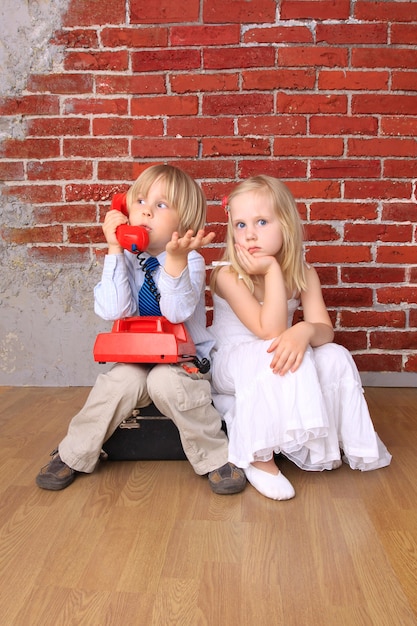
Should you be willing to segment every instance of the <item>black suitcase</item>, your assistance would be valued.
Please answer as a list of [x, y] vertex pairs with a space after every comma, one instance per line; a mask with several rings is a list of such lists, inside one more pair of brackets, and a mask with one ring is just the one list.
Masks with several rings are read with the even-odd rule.
[[142, 409], [135, 409], [130, 417], [122, 422], [110, 438], [104, 443], [103, 448], [109, 460], [182, 460], [186, 459], [182, 446], [178, 430], [173, 421], [161, 414], [155, 406], [152, 404]]
[[[109, 460], [119, 461], [124, 460], [185, 460], [186, 458], [181, 442], [178, 429], [172, 420], [161, 414], [153, 403], [152, 404], [142, 409], [135, 409], [130, 417], [122, 422], [113, 434], [103, 445], [103, 450]], [[226, 432], [225, 422], [222, 420], [222, 429]]]

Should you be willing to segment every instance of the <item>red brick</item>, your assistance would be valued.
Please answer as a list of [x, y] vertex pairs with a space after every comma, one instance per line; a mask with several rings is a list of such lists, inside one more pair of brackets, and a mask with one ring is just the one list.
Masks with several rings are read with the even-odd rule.
[[329, 199], [340, 198], [340, 183], [337, 181], [317, 181], [313, 180], [309, 181], [292, 180], [288, 180], [287, 184], [296, 199], [305, 198], [309, 200], [316, 198]]
[[194, 24], [187, 26], [172, 26], [170, 29], [170, 42], [171, 46], [214, 46], [239, 44], [240, 40], [240, 27], [236, 24], [219, 25], [207, 27], [207, 25], [199, 25]]
[[405, 281], [405, 269], [400, 267], [367, 266], [351, 267], [341, 267], [341, 281], [344, 283], [385, 284], [396, 283], [401, 283]]
[[306, 257], [308, 262], [313, 264], [318, 263], [357, 263], [368, 262], [372, 260], [372, 255], [370, 246], [338, 245], [317, 245], [313, 246], [309, 246]]
[[268, 139], [246, 138], [232, 138], [202, 138], [202, 153], [203, 157], [209, 156], [238, 155], [244, 156], [247, 155], [261, 155], [265, 156], [270, 154], [270, 147]]
[[250, 115], [237, 118], [237, 126], [239, 134], [244, 136], [248, 134], [277, 135], [302, 135], [307, 133], [307, 121], [305, 116], [289, 115]]
[[101, 117], [93, 119], [93, 135], [122, 136], [120, 135], [131, 136], [159, 136], [163, 134], [163, 121], [158, 119], [153, 119], [125, 117], [116, 117]]
[[310, 117], [310, 133], [316, 135], [376, 135], [378, 132], [378, 121], [376, 117], [366, 116], [354, 117], [342, 115], [314, 115]]
[[347, 147], [349, 156], [406, 156], [411, 157], [417, 155], [417, 142], [413, 139], [402, 138], [400, 139], [390, 137], [386, 138], [373, 138], [369, 139], [361, 138], [349, 138]]
[[391, 116], [385, 116], [381, 118], [381, 135], [409, 136], [414, 137], [417, 135], [417, 117]]
[[98, 37], [98, 31], [91, 29], [75, 28], [70, 30], [64, 30], [55, 32], [51, 38], [50, 43], [57, 46], [61, 46], [65, 48], [96, 48], [99, 46]]
[[396, 287], [388, 286], [390, 287], [379, 288], [377, 291], [377, 299], [379, 303], [384, 304], [394, 304], [398, 305], [403, 304], [417, 304], [417, 287], [412, 286], [412, 287], [403, 286], [401, 287]]
[[374, 24], [360, 24], [356, 23], [338, 24], [327, 24], [318, 23], [316, 31], [316, 40], [318, 43], [325, 42], [329, 44], [351, 44], [355, 43], [362, 44], [388, 44], [388, 28], [386, 23]]
[[89, 138], [87, 139], [64, 139], [63, 146], [63, 153], [66, 158], [75, 157], [84, 157], [92, 159], [92, 158], [101, 157], [120, 156], [128, 153], [128, 139], [100, 138]]
[[340, 159], [326, 159], [322, 160], [312, 160], [310, 166], [310, 170], [312, 178], [379, 178], [381, 174], [381, 164], [379, 160]]
[[106, 202], [110, 201], [114, 194], [121, 191], [120, 184], [84, 184], [74, 183], [65, 186], [65, 200], [68, 202], [80, 202], [84, 201], [89, 202]]
[[2, 192], [3, 196], [11, 198], [15, 197], [25, 202], [32, 204], [50, 202], [58, 202], [63, 201], [63, 192], [61, 186], [57, 185], [39, 185], [31, 183], [32, 184], [12, 185], [14, 186], [3, 187]]
[[380, 331], [372, 331], [370, 334], [370, 345], [371, 349], [394, 350], [415, 350], [417, 347], [417, 332], [386, 331], [382, 330]]
[[233, 121], [232, 117], [170, 117], [167, 121], [167, 135], [170, 136], [203, 137], [224, 136], [233, 136], [234, 132]]
[[154, 75], [142, 74], [133, 76], [125, 75], [114, 75], [108, 74], [106, 75], [98, 75], [96, 78], [96, 93], [109, 95], [114, 94], [147, 94], [151, 93], [158, 94], [162, 94], [166, 93], [166, 87], [163, 75]]
[[31, 75], [28, 81], [27, 90], [33, 92], [49, 92], [53, 94], [72, 94], [91, 93], [93, 90], [93, 78], [91, 75], [79, 74], [55, 74], [37, 75]]
[[203, 19], [206, 24], [217, 23], [221, 24], [226, 21], [232, 23], [271, 23], [275, 21], [276, 4], [275, 0], [257, 0], [254, 2], [248, 2], [244, 0], [228, 0], [226, 6], [224, 0], [204, 0]]
[[0, 163], [0, 181], [24, 180], [24, 166], [22, 162], [8, 162], [4, 161]]
[[375, 114], [379, 113], [387, 115], [417, 115], [417, 95], [404, 95], [362, 94], [352, 95], [352, 114], [359, 114], [370, 113]]
[[323, 287], [323, 296], [327, 306], [332, 307], [370, 307], [373, 302], [373, 294], [372, 289], [350, 287], [346, 288], [336, 287]]
[[358, 0], [355, 4], [353, 17], [359, 20], [376, 21], [400, 22], [417, 21], [416, 7], [414, 6], [413, 1], [409, 2], [399, 2], [395, 0], [390, 1], [384, 0], [377, 1], [373, 0]]
[[[186, 171], [195, 179], [213, 179], [233, 178], [235, 173], [235, 159], [211, 159], [207, 160], [197, 159], [171, 159], [170, 163]], [[204, 186], [203, 181], [201, 186]]]
[[300, 178], [306, 178], [307, 174], [307, 167], [305, 161], [297, 159], [270, 158], [266, 160], [262, 159], [256, 160], [243, 159], [239, 160], [238, 169], [238, 174], [240, 178], [244, 179], [256, 174], [264, 174], [277, 177], [281, 179]]
[[67, 237], [70, 244], [76, 243], [77, 244], [104, 243], [105, 239], [102, 228], [101, 226], [67, 226]]
[[353, 198], [358, 199], [378, 198], [384, 200], [384, 199], [397, 198], [411, 199], [412, 187], [411, 183], [395, 181], [348, 181], [345, 182], [345, 198], [349, 199]]
[[82, 179], [91, 179], [93, 175], [93, 169], [92, 162], [84, 160], [78, 161], [65, 159], [60, 161], [32, 161], [27, 164], [27, 172], [28, 180], [53, 180], [57, 181], [61, 180]]
[[400, 372], [402, 368], [402, 355], [382, 354], [378, 353], [374, 355], [367, 351], [366, 354], [360, 355], [352, 355], [355, 362], [360, 372], [369, 372], [373, 371], [378, 372]]
[[328, 224], [315, 224], [307, 223], [304, 228], [305, 237], [307, 241], [341, 241], [341, 236], [339, 232], [332, 226]]
[[410, 179], [414, 178], [417, 171], [417, 159], [409, 159], [385, 159], [383, 169], [383, 178], [399, 178]]
[[328, 156], [330, 155], [339, 156], [343, 154], [344, 147], [342, 138], [329, 138], [325, 141], [320, 142], [315, 138], [293, 136], [295, 137], [279, 137], [274, 139], [273, 143], [274, 155], [277, 156], [281, 155], [286, 156], [290, 155], [299, 156]]
[[222, 69], [247, 68], [252, 67], [273, 67], [275, 60], [275, 51], [270, 47], [229, 47], [225, 48], [207, 48], [203, 50], [203, 66], [205, 70]]
[[19, 98], [13, 97], [6, 97], [0, 98], [0, 116], [21, 115], [54, 115], [59, 114], [59, 101], [56, 96], [34, 95], [27, 95]]
[[415, 264], [417, 259], [417, 245], [394, 245], [392, 246], [382, 246], [378, 247], [376, 261], [379, 263], [402, 264]]
[[392, 90], [409, 91], [417, 91], [417, 72], [406, 72], [401, 70], [392, 72]]
[[86, 115], [90, 114], [97, 115], [123, 115], [128, 113], [128, 102], [127, 98], [96, 98], [92, 97], [90, 98], [81, 99], [75, 98], [66, 98], [64, 105], [64, 113], [71, 115]]
[[317, 0], [281, 0], [281, 11], [280, 13], [281, 19], [298, 19], [319, 20], [323, 19], [327, 20], [332, 19], [348, 19], [350, 12], [350, 4], [349, 0], [322, 0], [318, 3]]
[[325, 286], [328, 285], [334, 285], [338, 284], [338, 277], [337, 268], [333, 266], [318, 266], [315, 268], [319, 277], [321, 285]]
[[163, 49], [161, 50], [149, 50], [131, 53], [132, 63], [132, 68], [133, 72], [149, 72], [162, 71], [166, 72], [170, 70], [190, 70], [200, 68], [200, 54], [199, 50], [189, 49]]
[[405, 361], [405, 365], [404, 370], [407, 372], [417, 372], [417, 355], [411, 354], [412, 355], [407, 355]]
[[296, 113], [294, 114], [309, 113], [313, 114], [322, 113], [330, 114], [339, 113], [343, 114], [347, 112], [347, 99], [345, 95], [341, 95], [329, 94], [325, 95], [317, 94], [288, 94], [280, 92], [277, 97], [277, 112], [282, 113]]
[[391, 311], [377, 311], [375, 310], [363, 311], [341, 310], [339, 316], [340, 326], [345, 328], [354, 327], [364, 327], [368, 328], [377, 327], [387, 327], [404, 328], [406, 323], [406, 317], [404, 311], [397, 310]]
[[132, 140], [131, 153], [133, 157], [147, 158], [162, 157], [166, 158], [178, 156], [180, 154], [185, 157], [198, 157], [198, 141], [195, 139], [164, 138], [160, 139], [155, 138], [147, 139]]
[[63, 242], [63, 229], [61, 225], [53, 226], [47, 226], [42, 226], [23, 228], [14, 228], [8, 227], [2, 228], [1, 233], [5, 241], [9, 243], [20, 244], [44, 243], [59, 242]]
[[393, 221], [397, 222], [408, 221], [417, 222], [417, 204], [413, 202], [410, 203], [404, 202], [399, 203], [393, 202], [391, 203], [382, 203], [382, 219], [385, 221]]
[[27, 120], [27, 136], [40, 137], [73, 135], [80, 136], [90, 134], [90, 122], [87, 118], [71, 117], [40, 117]]
[[143, 2], [143, 0], [130, 0], [130, 22], [134, 24], [159, 24], [175, 22], [185, 22], [198, 21], [199, 15], [199, 0], [190, 0], [178, 2], [172, 2], [172, 0], [158, 0], [158, 2]]
[[389, 81], [390, 75], [388, 71], [345, 70], [322, 70], [319, 74], [318, 86], [320, 90], [349, 90], [353, 91], [362, 90], [368, 91], [371, 84], [372, 86], [372, 91], [388, 90]]
[[313, 89], [315, 84], [315, 71], [311, 69], [304, 70], [288, 69], [264, 69], [260, 70], [242, 71], [243, 85], [243, 89], [256, 89], [260, 90], [275, 89], [294, 89], [298, 90]]
[[[409, 46], [417, 43], [417, 29], [415, 24], [393, 23], [391, 25], [390, 41], [391, 45], [402, 44]], [[415, 17], [415, 21], [417, 21], [417, 14]]]
[[136, 28], [138, 27], [128, 28], [104, 28], [101, 32], [101, 39], [103, 46], [113, 48], [121, 47], [136, 48], [165, 47], [168, 43], [168, 27], [159, 27], [154, 23], [150, 27]]
[[202, 115], [246, 115], [267, 114], [273, 112], [273, 96], [269, 94], [236, 94], [214, 95], [208, 94], [203, 96]]
[[280, 67], [341, 67], [343, 68], [348, 66], [348, 61], [347, 50], [342, 48], [321, 46], [302, 46], [296, 47], [279, 48], [278, 63]]
[[312, 220], [327, 220], [331, 219], [342, 220], [355, 220], [360, 219], [365, 220], [374, 220], [377, 216], [377, 204], [374, 202], [366, 203], [346, 202], [342, 201], [340, 202], [312, 202], [310, 209], [310, 216]]
[[131, 106], [131, 114], [145, 116], [173, 116], [184, 115], [186, 116], [198, 114], [198, 101], [197, 96], [169, 96], [147, 97], [145, 96], [132, 99]]
[[171, 78], [171, 88], [174, 93], [201, 92], [211, 92], [236, 91], [239, 89], [238, 74], [218, 73], [209, 74], [206, 73], [202, 74], [185, 74], [173, 75]]
[[34, 219], [37, 224], [49, 224], [54, 222], [63, 223], [91, 223], [96, 221], [96, 209], [95, 204], [70, 204], [66, 203], [62, 205], [56, 205], [38, 206], [34, 208], [33, 215]]
[[119, 160], [115, 161], [99, 161], [97, 168], [97, 179], [105, 181], [112, 180], [116, 181], [125, 180], [133, 181], [137, 176], [135, 176], [135, 164], [131, 161], [124, 161]]
[[334, 339], [335, 343], [342, 345], [350, 351], [359, 350], [367, 350], [367, 333], [363, 331], [344, 331], [336, 330]]
[[294, 43], [298, 44], [303, 43], [313, 43], [312, 31], [305, 26], [297, 26], [286, 25], [282, 26], [265, 28], [260, 27], [260, 28], [249, 29], [243, 33], [243, 43], [275, 43], [279, 44], [288, 43]]
[[71, 0], [67, 12], [63, 18], [63, 26], [69, 27], [86, 26], [93, 26], [99, 24], [120, 24], [125, 23], [125, 0], [114, 0], [110, 3], [104, 3], [99, 0]]
[[413, 233], [413, 228], [412, 224], [406, 225], [378, 224], [346, 224], [344, 230], [344, 241], [349, 242], [356, 242], [360, 241], [367, 242], [379, 241], [386, 242], [396, 242], [409, 243], [412, 241]]
[[67, 70], [76, 70], [103, 71], [107, 70], [114, 71], [122, 71], [128, 69], [128, 61], [129, 59], [127, 51], [121, 50], [123, 51], [112, 52], [108, 51], [104, 52], [68, 52], [65, 57], [64, 64], [64, 68]]

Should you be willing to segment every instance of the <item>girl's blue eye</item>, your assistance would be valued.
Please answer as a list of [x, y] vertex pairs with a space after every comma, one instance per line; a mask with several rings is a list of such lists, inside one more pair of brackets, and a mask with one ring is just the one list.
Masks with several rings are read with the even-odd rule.
[[245, 223], [241, 222], [237, 222], [239, 223], [236, 223], [236, 227], [237, 229], [241, 229], [245, 227]]
[[259, 223], [262, 227], [263, 226], [267, 224], [267, 221], [264, 219], [259, 219]]

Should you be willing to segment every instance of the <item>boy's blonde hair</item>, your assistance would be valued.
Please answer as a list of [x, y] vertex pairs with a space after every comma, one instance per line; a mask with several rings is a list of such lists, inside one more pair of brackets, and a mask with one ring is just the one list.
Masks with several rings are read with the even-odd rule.
[[166, 199], [171, 207], [177, 210], [180, 222], [179, 227], [179, 235], [183, 236], [187, 230], [191, 229], [195, 233], [199, 230], [204, 228], [206, 220], [207, 203], [203, 192], [196, 182], [186, 173], [178, 168], [170, 165], [155, 165], [148, 168], [142, 172], [127, 192], [127, 203], [128, 211], [134, 201], [141, 195], [146, 196], [151, 186], [158, 180], [163, 180], [165, 184], [165, 193]]
[[[266, 202], [269, 202], [280, 223], [283, 240], [282, 246], [276, 257], [281, 268], [287, 289], [292, 293], [306, 290], [305, 265], [303, 255], [303, 230], [301, 221], [294, 198], [287, 186], [281, 181], [273, 177], [265, 175], [258, 175], [248, 179], [237, 185], [228, 198], [228, 205], [232, 204], [234, 199], [241, 194], [250, 192], [264, 197]], [[254, 281], [239, 264], [235, 250], [233, 228], [229, 209], [228, 218], [226, 248], [222, 261], [230, 262], [232, 271], [242, 278], [252, 293], [254, 289]], [[212, 273], [211, 287], [214, 288], [218, 267]]]

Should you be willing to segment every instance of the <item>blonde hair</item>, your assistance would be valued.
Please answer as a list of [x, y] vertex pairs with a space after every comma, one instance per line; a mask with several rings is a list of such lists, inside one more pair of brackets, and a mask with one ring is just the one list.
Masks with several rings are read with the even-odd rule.
[[[292, 293], [302, 291], [306, 289], [305, 265], [303, 257], [303, 230], [301, 221], [294, 198], [287, 186], [281, 181], [273, 177], [265, 175], [257, 175], [238, 184], [228, 197], [228, 206], [232, 205], [234, 199], [241, 194], [250, 192], [263, 197], [270, 203], [280, 223], [283, 239], [283, 243], [276, 257], [281, 268], [287, 289]], [[230, 262], [231, 270], [235, 272], [237, 276], [241, 277], [249, 289], [253, 293], [255, 278], [247, 274], [238, 262], [235, 250], [233, 228], [230, 212], [228, 209], [228, 218], [226, 244], [226, 248], [222, 258], [222, 262]], [[211, 279], [211, 288], [214, 289], [217, 271], [221, 268], [214, 268]]]
[[197, 184], [188, 174], [176, 167], [169, 165], [155, 165], [148, 168], [142, 172], [127, 192], [127, 203], [128, 211], [134, 201], [141, 195], [146, 196], [151, 186], [157, 181], [162, 180], [165, 184], [165, 191], [166, 199], [171, 207], [175, 208], [178, 213], [180, 222], [179, 227], [179, 233], [181, 237], [190, 229], [195, 233], [204, 227], [206, 220], [207, 203], [203, 192]]

